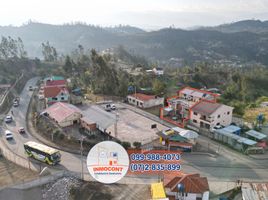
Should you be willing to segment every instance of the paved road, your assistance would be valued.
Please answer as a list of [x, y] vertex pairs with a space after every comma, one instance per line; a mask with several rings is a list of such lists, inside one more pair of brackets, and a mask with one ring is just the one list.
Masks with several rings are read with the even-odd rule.
[[[186, 173], [198, 173], [208, 177], [209, 180], [235, 180], [239, 179], [260, 181], [258, 180], [268, 180], [268, 171], [266, 170], [268, 166], [267, 160], [264, 161], [260, 160], [253, 160], [225, 147], [221, 147], [220, 154], [219, 156], [214, 157], [207, 155], [184, 154], [182, 167]], [[12, 108], [15, 121], [6, 127], [14, 133], [14, 141], [7, 142], [2, 136], [0, 142], [4, 142], [7, 147], [20, 156], [25, 158], [25, 162], [27, 162], [27, 158], [24, 154], [23, 143], [24, 143], [30, 140], [37, 141], [34, 137], [28, 133], [25, 135], [21, 135], [17, 133], [17, 129], [22, 126], [26, 128], [26, 123], [25, 119], [32, 92], [28, 91], [29, 85], [35, 85], [38, 79], [34, 78], [28, 81], [20, 96], [21, 101], [19, 107], [15, 108]], [[55, 167], [51, 167], [52, 170], [58, 170], [67, 169], [73, 172], [81, 173], [81, 161], [79, 155], [68, 153], [61, 150], [62, 158], [61, 166]], [[151, 179], [142, 179], [124, 178], [121, 182], [130, 183], [143, 183], [147, 181], [150, 183]], [[163, 121], [158, 118], [138, 109], [133, 108], [135, 111], [145, 116], [161, 123]], [[208, 141], [208, 139], [201, 136], [200, 141], [205, 144], [209, 142], [210, 148], [217, 149], [219, 145], [213, 141]], [[91, 179], [87, 171], [84, 157], [83, 159], [84, 171], [86, 179]], [[164, 125], [168, 125], [166, 122]], [[42, 164], [44, 166], [48, 165]]]

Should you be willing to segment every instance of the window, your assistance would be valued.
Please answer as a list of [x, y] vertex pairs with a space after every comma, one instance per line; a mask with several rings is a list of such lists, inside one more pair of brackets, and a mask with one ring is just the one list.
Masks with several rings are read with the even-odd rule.
[[64, 97], [61, 97], [61, 100], [64, 100]]
[[220, 118], [220, 115], [218, 115], [218, 118]]
[[195, 113], [194, 111], [194, 115], [197, 115], [196, 111]]
[[57, 97], [53, 97], [52, 100], [56, 100], [57, 101], [58, 100]]
[[194, 119], [193, 122], [196, 123], [197, 123], [197, 120]]
[[143, 106], [143, 104], [144, 103], [140, 102], [140, 106]]
[[230, 111], [228, 111], [227, 114], [228, 116], [230, 113]]

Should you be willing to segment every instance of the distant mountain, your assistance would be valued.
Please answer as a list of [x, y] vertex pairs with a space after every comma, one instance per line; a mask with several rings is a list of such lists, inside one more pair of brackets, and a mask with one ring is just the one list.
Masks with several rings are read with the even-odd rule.
[[132, 34], [142, 33], [146, 32], [142, 29], [136, 27], [128, 26], [129, 25], [125, 26], [123, 26], [119, 25], [121, 26], [109, 27], [105, 27], [104, 29], [108, 31], [113, 33], [126, 34]]
[[64, 54], [69, 53], [75, 49], [80, 43], [86, 49], [94, 48], [97, 50], [103, 50], [109, 48], [117, 47], [123, 45], [128, 52], [148, 58], [152, 60], [166, 61], [172, 58], [181, 59], [187, 63], [191, 63], [196, 61], [233, 60], [247, 62], [259, 62], [268, 65], [268, 32], [262, 32], [258, 33], [252, 32], [221, 32], [217, 30], [185, 30], [170, 28], [162, 29], [157, 31], [147, 32], [134, 27], [125, 26], [110, 28], [105, 28], [81, 24], [52, 25], [37, 23], [31, 23], [19, 27], [5, 26], [0, 28], [0, 35], [15, 37], [21, 37], [30, 56], [33, 57], [37, 56], [42, 58], [41, 49], [41, 43], [48, 41], [56, 48], [59, 54]]
[[197, 29], [208, 30], [214, 30], [224, 32], [229, 32], [227, 33], [234, 32], [245, 32], [243, 31], [259, 33], [264, 32], [268, 32], [268, 21], [252, 20], [242, 20], [244, 21], [240, 21], [228, 24], [225, 24], [213, 27], [201, 27]]

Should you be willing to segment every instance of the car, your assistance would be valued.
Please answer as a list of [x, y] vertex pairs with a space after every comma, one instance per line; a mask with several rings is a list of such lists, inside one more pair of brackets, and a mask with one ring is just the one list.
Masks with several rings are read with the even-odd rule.
[[12, 116], [8, 115], [7, 117], [6, 115], [5, 122], [7, 123], [11, 123], [13, 121]]
[[116, 108], [115, 104], [111, 104], [111, 108], [112, 110], [116, 110]]
[[163, 130], [162, 133], [166, 135], [171, 135], [175, 133], [176, 132], [172, 129], [165, 129], [167, 130]]
[[6, 140], [12, 140], [13, 139], [13, 135], [11, 131], [7, 130], [5, 132], [5, 136]]
[[39, 94], [38, 96], [39, 100], [43, 100], [44, 99], [44, 95], [43, 94]]
[[216, 126], [212, 128], [212, 132], [218, 129], [221, 129], [225, 127], [221, 125], [216, 125]]
[[105, 106], [105, 110], [108, 112], [112, 111], [111, 110], [111, 105], [110, 104], [106, 104]]
[[25, 131], [24, 127], [20, 127], [18, 130], [18, 131], [20, 134], [24, 134], [25, 132]]
[[29, 86], [29, 91], [33, 91], [33, 87], [31, 86]]
[[13, 105], [14, 107], [18, 107], [19, 106], [19, 102], [16, 100], [14, 100]]

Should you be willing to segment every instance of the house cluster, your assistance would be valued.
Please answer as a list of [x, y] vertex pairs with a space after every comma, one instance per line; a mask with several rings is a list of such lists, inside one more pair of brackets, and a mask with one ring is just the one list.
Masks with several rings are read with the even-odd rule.
[[184, 127], [188, 123], [198, 128], [203, 128], [211, 130], [216, 126], [220, 125], [225, 126], [230, 125], [232, 121], [232, 117], [233, 107], [228, 106], [223, 104], [217, 103], [217, 99], [218, 95], [205, 90], [201, 90], [189, 87], [186, 87], [179, 91], [178, 90], [177, 96], [171, 97], [167, 99], [167, 106], [160, 109], [160, 118], [176, 125], [180, 127]]
[[45, 78], [42, 84], [41, 85], [39, 93], [39, 99], [43, 99], [44, 97], [45, 101], [46, 107], [48, 107], [57, 102], [65, 102], [65, 103], [69, 102], [70, 98], [70, 96], [69, 92], [67, 88], [66, 81], [63, 77], [59, 76], [52, 76]]
[[140, 108], [149, 108], [161, 105], [164, 103], [164, 98], [153, 95], [148, 95], [140, 93], [133, 93], [135, 94], [128, 95], [127, 98], [127, 102], [130, 104]]
[[165, 176], [163, 181], [156, 183], [152, 183], [151, 186], [151, 195], [153, 200], [174, 200], [178, 199], [189, 200], [197, 200], [201, 199], [204, 200], [208, 200], [209, 198], [209, 188], [208, 181], [206, 177], [202, 177], [198, 174], [181, 174], [183, 173], [175, 175], [169, 176]]

